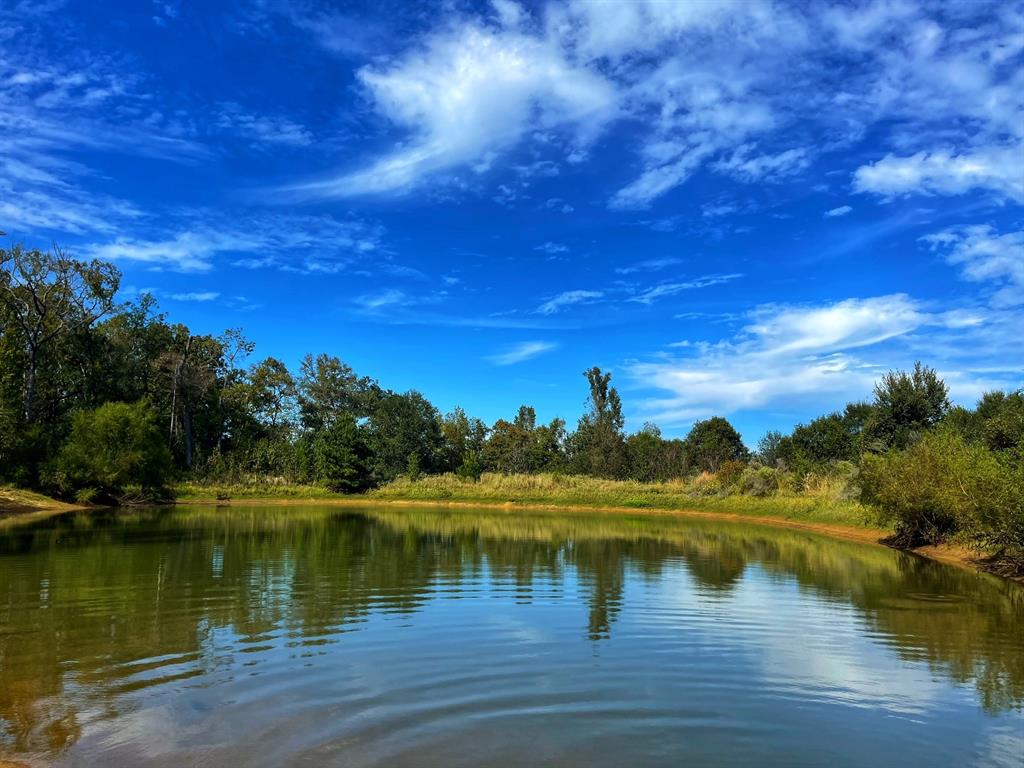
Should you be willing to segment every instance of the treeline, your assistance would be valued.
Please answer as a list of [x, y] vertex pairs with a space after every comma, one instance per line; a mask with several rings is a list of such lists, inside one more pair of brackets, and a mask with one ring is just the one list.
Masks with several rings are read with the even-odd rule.
[[696, 492], [768, 494], [800, 493], [827, 477], [840, 482], [846, 494], [878, 506], [906, 544], [938, 541], [957, 533], [1006, 552], [1024, 553], [1024, 393], [987, 393], [973, 410], [950, 406], [947, 388], [935, 372], [919, 364], [910, 372], [888, 373], [876, 386], [873, 399], [797, 426], [790, 434], [768, 433], [752, 453], [726, 418], [697, 421], [685, 439], [665, 439], [653, 424], [626, 435], [620, 397], [606, 371], [586, 370], [587, 410], [571, 431], [562, 418], [539, 424], [533, 407], [522, 405], [514, 417], [487, 425], [458, 408], [443, 416], [420, 392], [393, 392], [329, 354], [306, 355], [296, 372], [272, 357], [249, 363], [255, 346], [237, 329], [215, 336], [194, 334], [184, 325], [171, 323], [148, 295], [125, 305], [115, 300], [121, 276], [113, 265], [15, 246], [0, 253], [0, 480], [80, 499], [116, 499], [128, 492], [153, 497], [179, 478], [217, 484], [312, 483], [340, 492], [357, 492], [406, 476], [449, 472], [473, 480], [485, 473], [566, 473], [649, 482], [690, 479]]

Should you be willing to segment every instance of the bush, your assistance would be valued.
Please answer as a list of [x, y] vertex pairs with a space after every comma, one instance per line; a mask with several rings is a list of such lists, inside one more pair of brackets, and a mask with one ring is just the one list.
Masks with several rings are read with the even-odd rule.
[[1010, 503], [1013, 491], [1006, 471], [994, 455], [982, 446], [969, 444], [960, 436], [948, 430], [938, 430], [924, 434], [918, 442], [906, 450], [879, 456], [865, 456], [860, 479], [863, 500], [879, 508], [882, 521], [895, 526], [897, 543], [907, 546], [938, 543], [957, 533], [962, 533], [978, 542], [993, 543], [996, 539], [1009, 541], [1013, 538]]
[[93, 410], [77, 412], [73, 417], [71, 434], [47, 473], [51, 482], [65, 495], [75, 495], [78, 491], [87, 498], [117, 497], [129, 486], [138, 486], [148, 495], [161, 490], [166, 486], [171, 466], [171, 456], [150, 406], [143, 401], [136, 403], [108, 403]]
[[760, 467], [748, 466], [743, 472], [739, 480], [739, 486], [742, 493], [757, 497], [764, 497], [774, 494], [779, 488], [779, 477], [780, 473], [776, 468], [765, 466]]
[[348, 415], [336, 418], [332, 424], [317, 432], [310, 441], [309, 454], [309, 474], [315, 482], [323, 484], [334, 492], [355, 492], [366, 489], [370, 485], [369, 450], [354, 419]]
[[716, 474], [718, 480], [722, 489], [727, 490], [738, 484], [747, 466], [744, 462], [736, 460], [728, 460], [722, 463]]

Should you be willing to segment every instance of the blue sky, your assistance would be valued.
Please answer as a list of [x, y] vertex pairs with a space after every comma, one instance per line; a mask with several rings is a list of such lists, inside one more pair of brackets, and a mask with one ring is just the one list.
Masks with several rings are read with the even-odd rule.
[[205, 333], [243, 326], [258, 352], [295, 364], [306, 351], [334, 353], [392, 389], [418, 388], [445, 411], [458, 404], [489, 422], [531, 402], [542, 419], [579, 416], [585, 394], [584, 368], [597, 364], [614, 372], [632, 429], [652, 419], [669, 434], [683, 434], [694, 419], [727, 414], [749, 440], [867, 396], [880, 373], [922, 359], [944, 374], [957, 401], [971, 403], [986, 389], [1020, 387], [1024, 372], [1024, 2], [933, 3], [889, 0], [851, 4], [738, 2], [349, 3], [249, 1], [84, 3], [0, 2], [0, 227], [8, 242], [61, 243], [78, 256], [111, 259], [124, 271], [124, 297], [150, 290], [170, 317]]

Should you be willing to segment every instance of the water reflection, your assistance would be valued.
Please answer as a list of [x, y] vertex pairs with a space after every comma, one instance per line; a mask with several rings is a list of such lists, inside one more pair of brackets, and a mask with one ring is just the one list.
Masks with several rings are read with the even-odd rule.
[[[732, 695], [752, 723], [772, 716], [769, 703], [745, 698], [759, 685], [777, 699], [801, 707], [815, 695], [826, 705], [889, 707], [896, 713], [941, 717], [921, 693], [930, 684], [912, 671], [922, 665], [948, 688], [933, 691], [949, 708], [951, 683], [973, 691], [967, 710], [981, 708], [1012, 734], [996, 733], [1014, 751], [1024, 691], [1024, 590], [1010, 584], [891, 551], [780, 529], [672, 518], [631, 518], [381, 509], [235, 508], [68, 515], [0, 533], [0, 747], [17, 756], [76, 758], [78, 748], [153, 758], [159, 739], [141, 724], [140, 713], [161, 713], [175, 723], [211, 722], [204, 708], [226, 691], [242, 703], [262, 695], [270, 708], [297, 706], [289, 696], [316, 700], [311, 687], [295, 691], [286, 676], [344, 667], [345, 686], [324, 694], [323, 708], [344, 701], [359, 718], [375, 707], [433, 707], [453, 689], [451, 708], [478, 689], [476, 716], [488, 707], [524, 718], [538, 699], [565, 715], [589, 711], [587, 701], [654, 709], [644, 726], [680, 717], [658, 685], [688, 685], [695, 696]], [[488, 698], [517, 685], [502, 669], [482, 670], [486, 663], [531, 665], [518, 678], [549, 684], [581, 659], [572, 654], [579, 643], [610, 659], [585, 686], [575, 677], [544, 700], [535, 685], [510, 701]], [[867, 668], [880, 647], [898, 666]], [[650, 675], [650, 690], [638, 704], [630, 687]], [[395, 669], [389, 689], [369, 659]], [[478, 667], [463, 669], [456, 653], [481, 660]], [[189, 701], [189, 712], [162, 710]], [[239, 682], [262, 674], [272, 683]], [[333, 739], [338, 726], [319, 725]], [[619, 653], [639, 656], [613, 664]], [[381, 757], [367, 752], [366, 765]]]

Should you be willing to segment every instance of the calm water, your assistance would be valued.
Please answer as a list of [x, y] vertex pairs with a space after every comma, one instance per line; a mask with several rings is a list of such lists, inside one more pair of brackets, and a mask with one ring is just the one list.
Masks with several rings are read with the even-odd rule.
[[185, 508], [124, 514], [71, 515], [0, 531], [0, 756], [30, 765], [178, 766], [1015, 766], [1024, 765], [1024, 589], [891, 551], [784, 530], [708, 521], [375, 509], [261, 508]]

